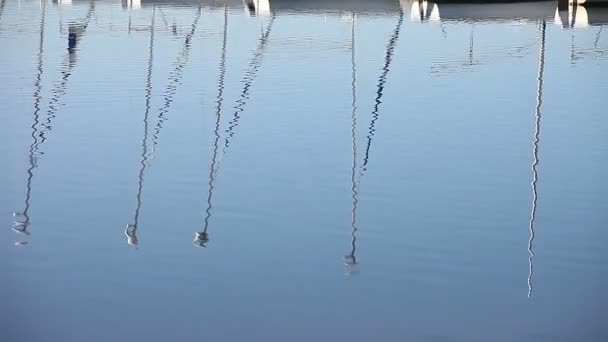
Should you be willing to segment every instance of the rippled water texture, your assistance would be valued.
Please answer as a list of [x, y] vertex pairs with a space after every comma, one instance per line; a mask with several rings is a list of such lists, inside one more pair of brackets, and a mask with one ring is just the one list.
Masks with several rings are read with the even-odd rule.
[[608, 8], [570, 7], [560, 13], [556, 1], [510, 4], [465, 4], [398, 1], [192, 0], [80, 0], [62, 1], [0, 0], [0, 216], [3, 227], [0, 231], [0, 342], [156, 341], [608, 341], [608, 109], [608, 53]]

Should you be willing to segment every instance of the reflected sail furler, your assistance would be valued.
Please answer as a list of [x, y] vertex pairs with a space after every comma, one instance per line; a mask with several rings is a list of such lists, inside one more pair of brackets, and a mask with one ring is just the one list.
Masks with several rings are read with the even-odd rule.
[[149, 154], [151, 160], [153, 159], [153, 155], [157, 147], [160, 133], [164, 122], [168, 119], [166, 115], [169, 111], [170, 107], [174, 100], [174, 97], [177, 92], [177, 87], [181, 84], [181, 80], [183, 76], [183, 71], [189, 60], [189, 56], [191, 47], [191, 40], [195, 34], [202, 11], [202, 3], [198, 8], [190, 30], [184, 39], [184, 45], [180, 51], [176, 59], [176, 66], [169, 74], [169, 81], [165, 90], [164, 101], [164, 105], [159, 110], [158, 120], [152, 136], [152, 148]]
[[537, 91], [535, 113], [535, 128], [533, 146], [532, 180], [531, 184], [532, 192], [532, 201], [529, 225], [529, 232], [528, 251], [529, 255], [528, 294], [528, 298], [532, 296], [533, 283], [532, 285], [533, 271], [533, 259], [534, 255], [533, 247], [533, 243], [535, 236], [535, 225], [538, 195], [537, 190], [539, 156], [538, 158], [540, 137], [541, 119], [542, 96], [543, 86], [544, 67], [545, 53], [546, 27], [546, 21], [543, 19], [539, 26], [540, 34], [540, 46], [538, 66], [537, 87]]
[[230, 140], [235, 134], [234, 130], [239, 124], [240, 115], [239, 114], [243, 112], [248, 99], [250, 98], [249, 94], [253, 83], [256, 77], [264, 57], [264, 51], [267, 44], [275, 19], [275, 15], [273, 12], [266, 29], [259, 40], [258, 46], [254, 53], [253, 57], [249, 64], [249, 69], [246, 73], [242, 81], [244, 85], [241, 93], [234, 107], [235, 110], [231, 121], [230, 121], [226, 130], [227, 135], [224, 142], [224, 146], [222, 152], [225, 153], [230, 144]]
[[[34, 174], [34, 169], [38, 166], [37, 157], [39, 155], [38, 148], [40, 143], [38, 139], [38, 129], [40, 121], [40, 105], [42, 98], [42, 79], [44, 71], [43, 68], [44, 36], [46, 13], [46, 3], [43, 3], [41, 18], [39, 26], [40, 37], [39, 38], [39, 46], [37, 56], [37, 62], [33, 96], [34, 102], [33, 122], [31, 126], [32, 132], [32, 142], [29, 148], [29, 166], [27, 170], [27, 174], [26, 191], [23, 211], [14, 213], [15, 220], [12, 229], [19, 234], [30, 235], [29, 229], [30, 219], [29, 212], [31, 196], [32, 182]], [[20, 241], [15, 245], [22, 245], [28, 243], [24, 241]], [[1, 5], [4, 6], [4, 0]]]
[[226, 6], [224, 13], [224, 21], [222, 46], [219, 69], [218, 86], [218, 93], [216, 99], [216, 109], [215, 113], [216, 117], [214, 133], [213, 151], [209, 173], [208, 192], [206, 214], [204, 219], [203, 230], [195, 233], [194, 245], [200, 247], [206, 247], [206, 244], [209, 240], [207, 232], [211, 216], [213, 191], [215, 186], [216, 172], [215, 173], [219, 148], [221, 115], [223, 102], [223, 95], [225, 86], [226, 64], [226, 52], [228, 28], [228, 10]]
[[125, 235], [127, 238], [127, 244], [137, 247], [139, 242], [136, 234], [137, 232], [139, 220], [139, 216], [142, 203], [142, 195], [144, 176], [147, 165], [147, 161], [148, 157], [147, 153], [148, 149], [149, 115], [151, 107], [152, 87], [153, 56], [154, 44], [155, 22], [156, 7], [153, 7], [152, 22], [150, 28], [151, 30], [149, 46], [149, 57], [147, 67], [145, 94], [145, 102], [144, 117], [143, 121], [144, 125], [144, 131], [142, 139], [142, 149], [140, 165], [138, 176], [136, 202], [136, 206], [132, 223], [127, 225], [125, 229]]
[[85, 34], [95, 9], [95, 5], [94, 1], [91, 1], [89, 10], [82, 24], [71, 24], [69, 29], [68, 42], [68, 53], [66, 54], [62, 63], [61, 74], [61, 80], [51, 91], [52, 95], [48, 105], [49, 108], [46, 115], [46, 119], [44, 123], [42, 123], [43, 129], [40, 133], [41, 141], [42, 144], [46, 139], [46, 133], [52, 129], [52, 121], [61, 105], [60, 100], [67, 92], [67, 83], [76, 65], [76, 47], [81, 38]]
[[353, 13], [351, 33], [351, 79], [352, 77], [351, 85], [352, 95], [351, 110], [352, 126], [351, 124], [352, 147], [353, 159], [351, 171], [352, 210], [351, 211], [351, 252], [344, 257], [344, 263], [347, 268], [347, 275], [358, 274], [358, 265], [356, 257], [357, 227], [358, 190], [358, 182], [356, 173], [357, 165], [357, 142], [356, 138], [357, 122], [356, 113], [357, 109], [356, 86], [356, 75], [355, 40], [355, 21], [356, 17]]
[[2, 16], [2, 15], [4, 11], [5, 3], [6, 5], [6, 0], [1, 0], [0, 3], [0, 20]]
[[369, 133], [367, 137], [367, 145], [364, 160], [361, 168], [361, 172], [365, 172], [369, 159], [369, 154], [373, 138], [375, 134], [375, 126], [380, 114], [380, 106], [384, 92], [385, 87], [393, 58], [394, 51], [398, 41], [400, 32], [404, 17], [404, 13], [402, 9], [399, 12], [399, 18], [393, 33], [388, 43], [385, 58], [385, 62], [380, 76], [378, 80], [374, 108], [372, 112], [372, 119], [369, 128]]

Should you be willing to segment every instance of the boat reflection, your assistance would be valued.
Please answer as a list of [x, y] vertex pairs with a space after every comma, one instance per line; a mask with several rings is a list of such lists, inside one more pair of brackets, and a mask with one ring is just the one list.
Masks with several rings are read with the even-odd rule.
[[554, 23], [565, 28], [582, 28], [592, 26], [602, 26], [608, 24], [608, 8], [604, 7], [589, 7], [573, 3], [569, 3], [568, 7], [561, 9], [559, 8], [555, 10]]
[[[588, 56], [593, 57], [605, 57], [608, 53], [608, 48], [601, 48], [599, 44], [604, 25], [608, 24], [608, 8], [604, 7], [588, 7], [580, 5], [576, 3], [570, 3], [562, 8], [558, 8], [555, 13], [554, 23], [564, 28], [571, 30], [571, 43], [570, 60], [573, 64], [577, 61]], [[576, 39], [576, 29], [583, 28], [590, 28], [593, 27], [598, 27], [592, 47], [583, 47], [577, 46]]]
[[549, 19], [552, 17], [556, 7], [556, 1], [497, 2], [493, 3], [474, 2], [468, 3], [462, 1], [458, 2], [447, 0], [440, 0], [436, 1], [410, 1], [412, 20], [427, 21], [525, 21], [536, 21], [542, 19]]

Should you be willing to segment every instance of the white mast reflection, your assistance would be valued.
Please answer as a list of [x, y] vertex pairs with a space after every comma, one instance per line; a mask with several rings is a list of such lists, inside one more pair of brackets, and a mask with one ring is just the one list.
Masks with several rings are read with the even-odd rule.
[[358, 204], [358, 182], [356, 174], [357, 162], [357, 149], [356, 132], [357, 122], [356, 113], [357, 109], [356, 88], [356, 70], [355, 37], [355, 28], [356, 16], [353, 12], [352, 16], [351, 33], [351, 60], [352, 80], [351, 84], [352, 94], [352, 101], [351, 105], [352, 109], [351, 115], [352, 119], [351, 133], [352, 137], [352, 144], [353, 160], [351, 172], [352, 207], [351, 222], [351, 250], [350, 254], [344, 257], [344, 263], [347, 268], [347, 275], [359, 274], [359, 269], [356, 257], [356, 246], [357, 236], [356, 238], [357, 228], [356, 219]]
[[208, 194], [207, 201], [207, 207], [205, 211], [206, 215], [204, 219], [203, 230], [199, 232], [195, 232], [195, 237], [193, 241], [193, 244], [198, 247], [205, 247], [209, 240], [207, 231], [212, 210], [212, 201], [213, 191], [215, 187], [217, 158], [219, 150], [221, 116], [223, 101], [223, 95], [225, 86], [226, 64], [226, 52], [228, 28], [228, 8], [226, 6], [224, 12], [224, 21], [222, 46], [219, 69], [218, 84], [218, 91], [216, 103], [216, 119], [214, 133], [214, 137], [212, 161], [209, 170]]
[[352, 198], [351, 237], [352, 235], [351, 244], [352, 247], [350, 255], [345, 256], [344, 261], [348, 269], [348, 274], [353, 274], [358, 273], [357, 263], [355, 254], [356, 250], [356, 234], [357, 232], [356, 217], [358, 206], [358, 187], [361, 179], [367, 169], [372, 141], [375, 134], [375, 125], [380, 115], [380, 107], [392, 61], [395, 48], [398, 41], [404, 17], [404, 12], [401, 6], [397, 23], [389, 40], [386, 50], [382, 71], [378, 80], [371, 121], [367, 138], [367, 145], [365, 149], [364, 158], [358, 176], [354, 173], [357, 167], [356, 128], [356, 112], [357, 108], [356, 99], [356, 76], [355, 53], [355, 18], [354, 13], [351, 30], [351, 54], [352, 76], [352, 125], [351, 129], [353, 148], [353, 159], [351, 181], [352, 189]]
[[[38, 51], [37, 56], [37, 69], [34, 85], [34, 106], [32, 130], [32, 142], [29, 149], [29, 167], [27, 170], [28, 178], [27, 176], [26, 191], [24, 209], [22, 212], [13, 212], [14, 220], [12, 230], [19, 234], [30, 236], [29, 228], [30, 220], [29, 212], [33, 177], [34, 175], [33, 171], [38, 165], [37, 161], [39, 141], [38, 138], [39, 114], [41, 109], [40, 104], [42, 97], [41, 93], [42, 89], [43, 64], [44, 38], [46, 11], [46, 3], [42, 4], [42, 11], [39, 29], [40, 34]], [[14, 245], [25, 245], [28, 241], [18, 241]], [[2, 6], [5, 6], [3, 1]]]
[[537, 204], [538, 195], [537, 190], [539, 156], [538, 158], [540, 134], [541, 122], [541, 112], [542, 100], [543, 82], [545, 55], [546, 25], [546, 21], [542, 20], [539, 26], [540, 34], [540, 48], [538, 61], [537, 91], [535, 113], [535, 128], [533, 146], [532, 180], [531, 184], [532, 192], [532, 201], [529, 225], [529, 234], [528, 249], [529, 257], [528, 261], [529, 265], [528, 284], [528, 298], [532, 297], [533, 283], [533, 258], [535, 255], [533, 249], [533, 243], [535, 236], [535, 227]]
[[145, 101], [144, 120], [143, 118], [144, 128], [144, 132], [142, 140], [141, 166], [138, 175], [138, 189], [136, 197], [136, 206], [132, 223], [127, 225], [124, 232], [127, 239], [127, 242], [130, 246], [137, 247], [139, 242], [136, 234], [138, 227], [140, 210], [142, 203], [142, 195], [144, 176], [147, 165], [148, 154], [147, 153], [148, 149], [149, 119], [149, 115], [151, 107], [153, 58], [155, 24], [156, 6], [153, 6], [152, 20], [150, 28], [151, 32], [149, 46], [149, 55], [146, 79]]

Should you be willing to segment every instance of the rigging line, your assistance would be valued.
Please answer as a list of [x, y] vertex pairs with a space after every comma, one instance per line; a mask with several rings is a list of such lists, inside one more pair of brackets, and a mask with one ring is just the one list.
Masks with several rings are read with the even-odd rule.
[[[75, 52], [72, 48], [68, 48], [68, 53], [64, 56], [64, 60], [62, 62], [61, 75], [61, 79], [51, 91], [52, 95], [48, 105], [48, 110], [46, 114], [46, 120], [41, 124], [43, 128], [39, 134], [40, 140], [39, 145], [45, 142], [47, 138], [46, 136], [49, 131], [52, 130], [52, 121], [56, 116], [56, 114], [62, 104], [60, 102], [61, 98], [67, 93], [67, 83], [72, 73], [72, 71], [76, 65], [76, 60], [74, 56]], [[95, 9], [94, 1], [91, 1], [89, 10], [83, 22], [82, 29], [75, 41], [78, 41], [82, 35], [84, 35], [92, 17]]]
[[169, 74], [169, 81], [165, 90], [164, 97], [164, 105], [159, 110], [158, 120], [152, 136], [152, 147], [149, 153], [150, 159], [152, 159], [157, 147], [160, 133], [164, 122], [168, 119], [167, 115], [176, 95], [178, 86], [181, 84], [181, 80], [183, 76], [183, 71], [189, 60], [189, 55], [191, 47], [191, 40], [195, 34], [202, 11], [202, 4], [199, 4], [198, 10], [191, 26], [191, 30], [186, 34], [184, 41], [184, 45], [180, 51], [176, 59], [176, 66]]
[[594, 48], [597, 49], [598, 47], [599, 42], [602, 31], [604, 26], [602, 24], [599, 29], [596, 35], [596, 37], [594, 41]]
[[225, 139], [222, 154], [225, 153], [230, 144], [230, 140], [235, 134], [234, 130], [239, 124], [240, 115], [244, 110], [244, 108], [248, 100], [252, 85], [256, 77], [263, 60], [264, 52], [266, 46], [275, 20], [275, 14], [273, 11], [269, 24], [259, 40], [259, 43], [249, 64], [250, 69], [246, 72], [242, 81], [240, 82], [244, 84], [241, 94], [234, 107], [233, 119], [230, 121], [226, 130], [227, 135]]
[[367, 137], [367, 148], [366, 146], [364, 161], [361, 167], [360, 175], [367, 169], [367, 165], [369, 161], [369, 155], [372, 142], [376, 130], [375, 127], [377, 121], [380, 115], [380, 106], [384, 92], [385, 87], [393, 58], [394, 51], [398, 41], [401, 28], [403, 21], [404, 14], [402, 9], [400, 9], [399, 19], [387, 46], [385, 57], [385, 62], [380, 76], [378, 80], [375, 102], [373, 111], [372, 112], [372, 119], [369, 128], [369, 133]]

